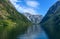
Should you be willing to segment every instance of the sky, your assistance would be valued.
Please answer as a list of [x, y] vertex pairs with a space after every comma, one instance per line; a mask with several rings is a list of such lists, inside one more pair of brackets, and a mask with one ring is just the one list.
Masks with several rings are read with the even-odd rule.
[[39, 15], [43, 15], [44, 16], [52, 5], [56, 2], [58, 1], [56, 0], [10, 0], [10, 1], [14, 6], [18, 12], [22, 13], [26, 13], [26, 12], [31, 14], [34, 15], [38, 14]]

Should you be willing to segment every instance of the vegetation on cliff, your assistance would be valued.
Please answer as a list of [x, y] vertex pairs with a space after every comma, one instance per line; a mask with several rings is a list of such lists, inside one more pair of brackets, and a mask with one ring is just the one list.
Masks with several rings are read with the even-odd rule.
[[23, 32], [27, 29], [28, 25], [32, 24], [31, 23], [25, 16], [18, 12], [17, 11], [9, 1], [10, 0], [0, 0], [0, 39], [16, 39], [16, 36], [19, 34], [25, 33]]

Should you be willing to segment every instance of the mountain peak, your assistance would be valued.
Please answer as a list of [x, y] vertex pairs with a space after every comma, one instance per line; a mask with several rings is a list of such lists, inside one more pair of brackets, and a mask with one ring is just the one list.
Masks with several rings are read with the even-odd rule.
[[48, 12], [50, 12], [45, 15], [50, 14], [54, 14], [56, 11], [60, 6], [60, 1], [58, 1], [50, 7], [48, 11]]
[[33, 15], [29, 13], [24, 13], [25, 16], [33, 23], [40, 23], [43, 17], [42, 15], [36, 15], [38, 14], [34, 15]]

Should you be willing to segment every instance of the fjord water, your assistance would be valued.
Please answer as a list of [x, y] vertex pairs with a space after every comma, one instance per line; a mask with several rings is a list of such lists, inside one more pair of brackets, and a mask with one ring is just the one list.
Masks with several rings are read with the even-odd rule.
[[28, 27], [27, 32], [26, 30], [25, 34], [20, 35], [16, 38], [21, 39], [48, 39], [48, 37], [44, 30], [43, 30], [39, 24], [33, 24], [33, 25]]

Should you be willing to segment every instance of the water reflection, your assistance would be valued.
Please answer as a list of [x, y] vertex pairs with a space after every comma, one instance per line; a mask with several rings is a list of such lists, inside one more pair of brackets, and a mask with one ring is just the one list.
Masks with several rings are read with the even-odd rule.
[[44, 31], [41, 27], [40, 25], [35, 24], [33, 25], [28, 27], [28, 28], [25, 34], [18, 36], [18, 39], [48, 39], [48, 37]]

